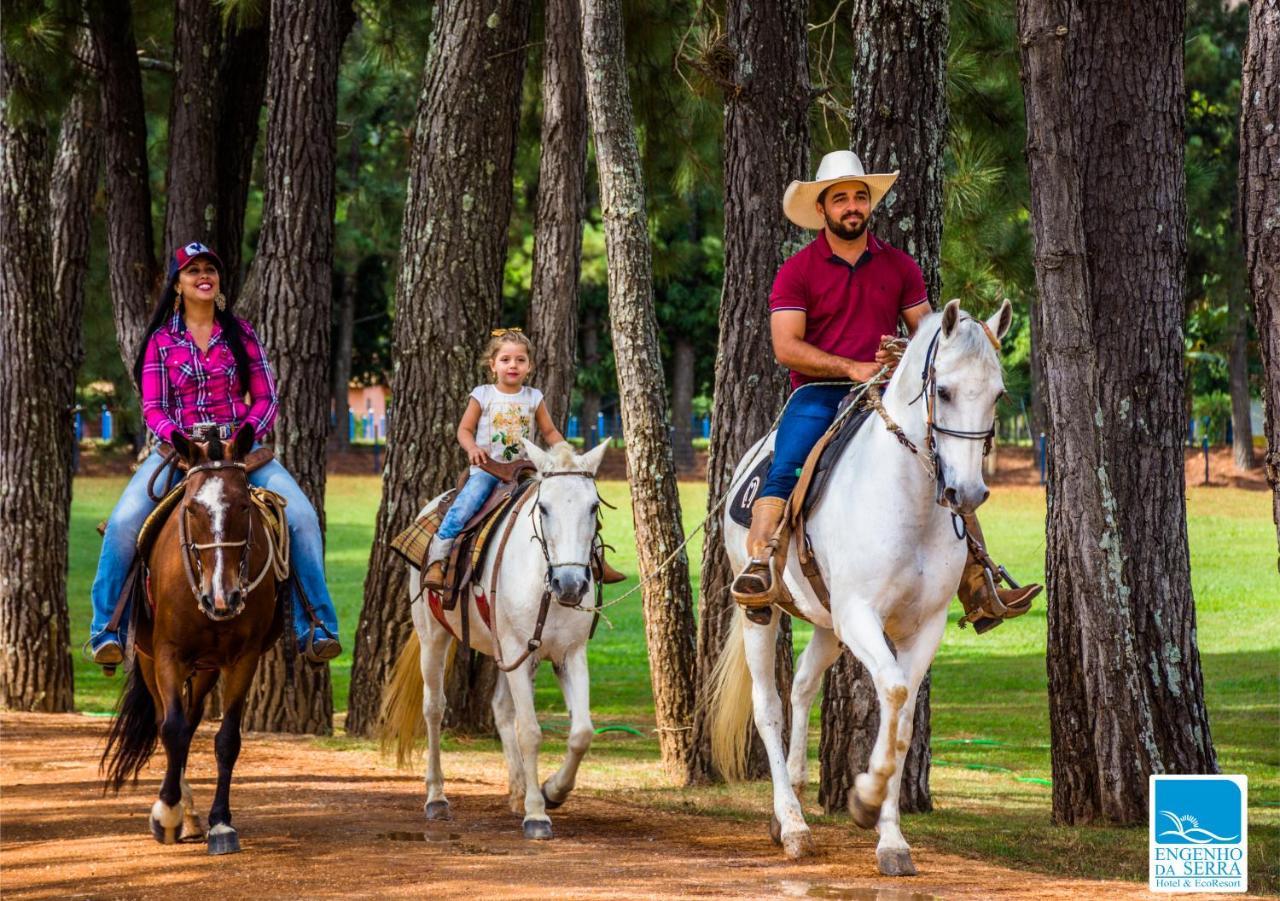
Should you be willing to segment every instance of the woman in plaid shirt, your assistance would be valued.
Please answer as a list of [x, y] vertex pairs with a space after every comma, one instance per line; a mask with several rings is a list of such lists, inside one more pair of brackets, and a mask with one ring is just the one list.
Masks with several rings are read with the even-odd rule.
[[[161, 294], [134, 368], [147, 427], [164, 443], [178, 430], [189, 436], [196, 425], [216, 424], [227, 439], [240, 424], [250, 423], [259, 442], [271, 428], [279, 408], [272, 371], [250, 323], [231, 314], [231, 305], [220, 290], [221, 261], [213, 251], [198, 242], [174, 250], [167, 285]], [[318, 664], [340, 654], [337, 618], [324, 576], [323, 539], [315, 510], [292, 476], [274, 460], [249, 475], [249, 481], [286, 497], [293, 567], [320, 624], [314, 628], [300, 598], [294, 598], [295, 630], [303, 656]], [[135, 553], [136, 540], [144, 520], [156, 506], [148, 495], [148, 482], [163, 460], [155, 449], [135, 472], [109, 519], [92, 593], [93, 613], [90, 642], [95, 663], [113, 667], [123, 660], [123, 636], [107, 628]]]

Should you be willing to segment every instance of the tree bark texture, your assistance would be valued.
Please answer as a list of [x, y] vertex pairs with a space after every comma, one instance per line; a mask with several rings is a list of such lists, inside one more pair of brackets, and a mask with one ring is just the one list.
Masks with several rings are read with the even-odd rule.
[[644, 581], [643, 601], [655, 714], [663, 763], [669, 771], [684, 774], [691, 759], [694, 698], [695, 626], [686, 552], [676, 552], [683, 540], [679, 498], [667, 425], [665, 389], [658, 344], [644, 187], [629, 91], [619, 0], [584, 0], [582, 27], [589, 113], [596, 154], [607, 255], [609, 304], [639, 567]]
[[173, 58], [174, 72], [169, 115], [166, 190], [167, 203], [163, 247], [166, 254], [179, 245], [196, 241], [212, 245], [216, 234], [217, 203], [217, 92], [219, 64], [220, 13], [211, 0], [176, 0], [174, 10]]
[[1267, 447], [1264, 462], [1266, 478], [1273, 491], [1273, 515], [1280, 543], [1280, 0], [1253, 0], [1242, 78], [1240, 141], [1241, 152], [1239, 191], [1249, 289], [1253, 299], [1263, 372], [1263, 397]]
[[1228, 308], [1230, 343], [1229, 356], [1229, 381], [1232, 410], [1231, 419], [1232, 424], [1233, 462], [1237, 471], [1246, 472], [1257, 467], [1253, 446], [1253, 434], [1250, 416], [1250, 394], [1248, 374], [1248, 306], [1245, 295], [1238, 290], [1231, 290], [1228, 300]]
[[[341, 0], [320, 0], [304, 4], [272, 0], [268, 89], [268, 117], [262, 229], [246, 292], [261, 296], [260, 336], [275, 371], [280, 408], [274, 431], [276, 457], [293, 476], [312, 502], [324, 530], [325, 465], [329, 427], [329, 353], [333, 258], [336, 155], [337, 80], [341, 48], [353, 20]], [[283, 648], [279, 644], [262, 659], [244, 714], [246, 729], [323, 734], [332, 733], [332, 694], [328, 666], [312, 667], [298, 659], [290, 675]], [[287, 628], [281, 642], [295, 640]]]
[[334, 423], [330, 435], [332, 445], [342, 450], [349, 447], [349, 388], [353, 349], [354, 313], [357, 285], [357, 275], [355, 270], [341, 276], [342, 282], [339, 298], [339, 308], [336, 318], [336, 341], [333, 349], [331, 390], [334, 418]]
[[[433, 34], [416, 115], [413, 150], [403, 222], [393, 341], [395, 356], [392, 384], [396, 407], [389, 429], [382, 495], [356, 643], [347, 732], [367, 736], [376, 728], [383, 684], [410, 631], [407, 567], [389, 548], [391, 539], [410, 523], [425, 502], [450, 486], [464, 462], [456, 444], [456, 429], [470, 389], [483, 377], [478, 355], [499, 314], [502, 272], [512, 201], [512, 176], [529, 19], [529, 0], [503, 0], [495, 5], [471, 0], [447, 0], [436, 5]], [[471, 709], [483, 709], [485, 704], [462, 704]]]
[[695, 348], [688, 336], [680, 335], [673, 340], [671, 390], [672, 404], [671, 420], [672, 426], [673, 457], [678, 470], [684, 471], [692, 468], [695, 462], [693, 445], [692, 414], [692, 404], [694, 385]]
[[249, 22], [237, 21], [235, 30], [227, 34], [221, 55], [218, 79], [219, 88], [216, 167], [217, 201], [215, 246], [226, 268], [223, 290], [229, 298], [237, 296], [243, 281], [241, 261], [245, 212], [267, 79], [269, 32], [269, 6], [264, 2], [261, 21]]
[[[769, 324], [768, 298], [774, 277], [787, 255], [800, 247], [805, 235], [781, 214], [782, 196], [791, 179], [808, 178], [810, 84], [807, 51], [807, 0], [770, 0], [761, 4], [735, 0], [727, 8], [727, 36], [734, 63], [732, 83], [725, 96], [724, 205], [724, 281], [719, 312], [719, 332], [707, 474], [709, 510], [729, 488], [734, 468], [753, 443], [770, 430], [786, 396], [786, 374], [774, 359]], [[697, 661], [698, 694], [704, 696], [736, 607], [728, 591], [733, 577], [723, 545], [722, 511], [716, 511], [706, 523], [700, 586]], [[702, 707], [695, 718], [695, 754], [690, 769], [691, 782], [718, 778], [710, 762], [709, 725]], [[786, 619], [777, 650], [782, 698], [790, 697], [791, 647]]]
[[[869, 172], [902, 171], [897, 181], [873, 215], [876, 234], [913, 257], [922, 269], [929, 296], [936, 306], [941, 285], [941, 246], [943, 215], [942, 179], [947, 131], [946, 70], [950, 8], [945, 0], [854, 0], [852, 18], [854, 41], [851, 104], [854, 116], [851, 122], [852, 146]], [[847, 654], [825, 675], [820, 795], [827, 810], [845, 809], [848, 788], [858, 772], [865, 770], [878, 725], [878, 706], [865, 700], [857, 704], [836, 703], [837, 698], [875, 697], [874, 685], [866, 670]], [[929, 694], [926, 680], [917, 696], [912, 745], [906, 759], [899, 804], [903, 812], [921, 812], [933, 809], [928, 786]], [[856, 684], [836, 687], [837, 680], [856, 678]], [[866, 722], [852, 723], [847, 715], [866, 715]]]
[[118, 345], [127, 369], [131, 371], [147, 324], [161, 274], [156, 256], [146, 144], [147, 138], [144, 102], [130, 0], [106, 0], [89, 5], [91, 26], [102, 63], [101, 88], [107, 218], [109, 278]]
[[1040, 324], [1050, 425], [1046, 563], [1049, 637], [1048, 666], [1055, 820], [1069, 825], [1100, 821], [1134, 824], [1147, 821], [1147, 776], [1152, 773], [1210, 773], [1218, 771], [1204, 701], [1189, 575], [1182, 452], [1183, 412], [1182, 332], [1186, 210], [1183, 177], [1183, 4], [1172, 0], [1116, 5], [1020, 0], [1019, 15]]
[[11, 108], [12, 91], [31, 88], [34, 74], [23, 70], [0, 48], [0, 361], [0, 401], [15, 427], [0, 429], [0, 576], [0, 708], [49, 712], [69, 712], [73, 703], [66, 584], [71, 477], [63, 453], [67, 420], [66, 399], [43, 389], [67, 384], [66, 368], [74, 361], [62, 359], [61, 323], [55, 315], [49, 225], [50, 216], [48, 142], [45, 126], [37, 119], [18, 120]]
[[543, 59], [541, 143], [529, 325], [537, 356], [533, 378], [543, 392], [551, 419], [563, 433], [567, 422], [571, 392], [574, 385], [578, 295], [585, 196], [587, 134], [585, 83], [581, 51], [580, 12], [578, 0], [546, 0]]
[[[76, 377], [83, 358], [82, 324], [95, 198], [102, 170], [102, 134], [99, 93], [96, 72], [84, 71], [62, 114], [50, 183], [50, 229], [55, 341], [59, 344], [54, 356], [59, 363], [56, 384], [51, 386], [55, 403], [60, 411], [60, 451], [62, 463], [69, 477], [73, 470], [75, 440], [74, 416]], [[87, 35], [78, 42], [77, 52], [93, 66], [97, 65], [95, 47]]]

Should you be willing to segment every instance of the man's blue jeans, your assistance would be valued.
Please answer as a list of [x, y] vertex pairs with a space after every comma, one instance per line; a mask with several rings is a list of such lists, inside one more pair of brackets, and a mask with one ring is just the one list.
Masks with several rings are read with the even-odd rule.
[[836, 418], [840, 401], [849, 393], [850, 385], [803, 385], [793, 393], [778, 425], [773, 461], [765, 484], [757, 497], [787, 498], [798, 481], [799, 473], [810, 451]]
[[456, 538], [468, 521], [479, 511], [500, 480], [477, 466], [471, 466], [469, 472], [469, 476], [445, 515], [437, 532], [437, 536], [443, 540]]
[[[135, 554], [137, 537], [146, 518], [155, 507], [146, 490], [151, 476], [162, 461], [160, 454], [153, 451], [135, 472], [108, 520], [96, 576], [91, 590], [93, 613], [90, 633], [95, 647], [110, 635], [104, 635]], [[278, 461], [273, 460], [248, 476], [250, 484], [274, 491], [286, 498], [292, 562], [300, 582], [325, 632], [335, 639], [338, 635], [337, 617], [325, 580], [322, 535], [314, 508], [294, 479]], [[311, 624], [300, 598], [294, 597], [295, 633], [302, 639], [310, 633]]]

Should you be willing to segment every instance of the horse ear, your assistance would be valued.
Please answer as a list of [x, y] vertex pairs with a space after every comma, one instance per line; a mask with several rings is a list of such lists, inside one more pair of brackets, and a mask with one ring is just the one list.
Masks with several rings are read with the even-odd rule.
[[603, 441], [594, 448], [579, 457], [579, 464], [583, 470], [589, 472], [593, 475], [597, 472], [612, 438], [606, 437]]
[[254, 428], [250, 423], [243, 423], [233, 436], [232, 460], [242, 461], [252, 448], [255, 439]]
[[997, 339], [1003, 339], [1008, 332], [1012, 321], [1012, 305], [1008, 298], [1004, 299], [1000, 308], [986, 323]]
[[188, 463], [193, 463], [196, 450], [196, 446], [189, 440], [185, 434], [178, 430], [175, 430], [170, 437], [169, 442], [172, 446], [180, 458]]
[[948, 302], [943, 310], [941, 331], [943, 339], [949, 339], [953, 333], [960, 316], [960, 298], [955, 298]]
[[546, 473], [554, 468], [554, 462], [551, 456], [540, 448], [531, 440], [527, 438], [521, 438], [522, 442], [530, 460], [534, 463], [540, 473]]

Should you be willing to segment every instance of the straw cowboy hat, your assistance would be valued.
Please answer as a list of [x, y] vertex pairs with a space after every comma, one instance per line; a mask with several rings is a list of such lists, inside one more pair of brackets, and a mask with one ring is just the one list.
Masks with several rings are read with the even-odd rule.
[[897, 179], [899, 172], [872, 174], [866, 173], [859, 157], [851, 151], [835, 151], [824, 156], [820, 162], [813, 182], [792, 181], [786, 189], [783, 199], [783, 210], [788, 219], [805, 229], [820, 230], [825, 226], [824, 216], [814, 207], [820, 194], [831, 185], [848, 181], [859, 181], [868, 186], [871, 199], [870, 211], [875, 208]]

